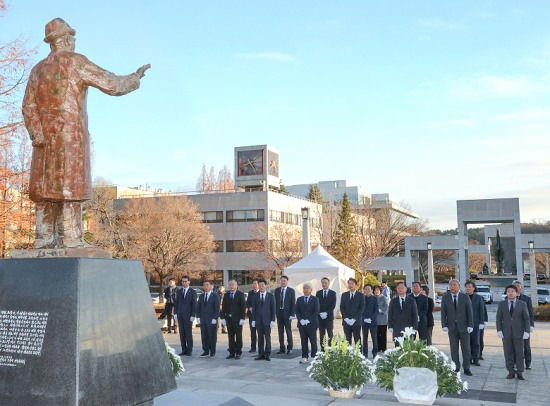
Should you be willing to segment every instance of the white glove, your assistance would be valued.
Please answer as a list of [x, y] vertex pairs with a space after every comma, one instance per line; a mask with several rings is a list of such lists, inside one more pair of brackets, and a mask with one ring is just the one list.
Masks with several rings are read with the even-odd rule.
[[444, 327], [442, 328], [443, 332], [448, 333], [448, 328], [446, 327]]
[[275, 324], [275, 322], [273, 321], [270, 322], [270, 327], [271, 329], [274, 328]]
[[300, 322], [301, 325], [305, 326], [307, 324], [305, 319], [301, 319]]
[[175, 313], [173, 316], [174, 321], [177, 321], [177, 316]]
[[393, 333], [393, 328], [388, 328], [388, 331], [391, 333]]
[[530, 331], [531, 333], [534, 332], [535, 328], [534, 327], [530, 327]]
[[239, 321], [239, 325], [242, 325], [240, 326], [244, 325], [245, 321], [244, 319], [240, 319]]
[[196, 318], [196, 323], [199, 324], [200, 324], [200, 318]]
[[[191, 322], [195, 321], [195, 317], [193, 316], [191, 316], [190, 319]], [[198, 324], [198, 321], [197, 322]]]
[[352, 326], [356, 321], [355, 319], [350, 319], [350, 324], [348, 325]]
[[473, 331], [473, 327], [467, 327], [467, 331], [468, 333], [472, 333]]
[[529, 333], [525, 332], [524, 331], [523, 338], [525, 340], [529, 339], [530, 335]]
[[479, 330], [483, 330], [485, 327], [485, 325], [484, 324], [480, 324], [479, 326]]
[[295, 319], [297, 317], [293, 316], [290, 316], [289, 319], [291, 321]]
[[327, 317], [327, 312], [322, 312], [319, 314], [322, 319], [326, 319]]
[[212, 322], [210, 322], [214, 325], [217, 324], [217, 319], [212, 319]]
[[484, 323], [485, 327], [489, 326], [488, 325], [488, 323], [486, 320]]
[[255, 321], [252, 321], [251, 325], [254, 329], [256, 326], [256, 325]]
[[344, 318], [344, 322], [349, 325], [349, 319], [348, 318]]
[[221, 325], [225, 327], [226, 325], [226, 320], [225, 319], [221, 319]]
[[379, 313], [383, 313], [383, 310], [381, 309], [378, 310]]
[[310, 321], [306, 319], [305, 321], [306, 321], [305, 325], [307, 325], [311, 322]]
[[499, 338], [503, 339], [504, 337], [502, 331], [498, 331], [497, 334]]
[[372, 321], [370, 318], [368, 318], [364, 320], [366, 323], [370, 324]]

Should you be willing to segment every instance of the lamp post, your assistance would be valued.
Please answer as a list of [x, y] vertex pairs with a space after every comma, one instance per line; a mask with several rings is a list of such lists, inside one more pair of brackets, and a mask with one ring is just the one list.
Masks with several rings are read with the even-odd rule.
[[429, 295], [433, 300], [435, 297], [435, 286], [434, 279], [433, 258], [432, 243], [428, 241], [427, 245], [428, 259], [428, 281]]
[[302, 216], [302, 253], [303, 253], [302, 257], [306, 256], [310, 253], [311, 249], [310, 235], [309, 214], [309, 208], [304, 206], [301, 210]]
[[535, 255], [535, 246], [534, 241], [528, 241], [529, 251], [530, 275], [531, 298], [534, 306], [538, 306], [538, 291], [536, 270]]

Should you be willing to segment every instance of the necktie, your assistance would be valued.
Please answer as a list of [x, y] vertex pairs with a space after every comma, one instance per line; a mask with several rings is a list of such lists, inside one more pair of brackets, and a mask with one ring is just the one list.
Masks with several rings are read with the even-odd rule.
[[234, 292], [231, 292], [231, 298], [233, 301], [234, 297]]
[[457, 308], [457, 299], [456, 295], [453, 295], [453, 304], [455, 311]]
[[514, 301], [511, 301], [510, 304], [510, 315], [513, 315], [514, 309]]
[[207, 303], [208, 299], [208, 292], [205, 296], [205, 303]]
[[264, 300], [264, 295], [262, 292], [261, 297], [261, 301], [263, 304]]
[[353, 300], [354, 294], [352, 291], [350, 300]]
[[284, 290], [286, 289], [282, 288], [281, 291], [280, 310], [281, 309], [285, 308], [284, 307]]
[[308, 302], [309, 297], [306, 297], [305, 299], [305, 303], [307, 306]]
[[403, 298], [401, 298], [401, 310], [403, 308], [405, 299]]
[[187, 289], [185, 287], [183, 290], [183, 299], [185, 299]]
[[326, 298], [327, 292], [328, 291], [324, 290], [323, 297], [324, 298]]

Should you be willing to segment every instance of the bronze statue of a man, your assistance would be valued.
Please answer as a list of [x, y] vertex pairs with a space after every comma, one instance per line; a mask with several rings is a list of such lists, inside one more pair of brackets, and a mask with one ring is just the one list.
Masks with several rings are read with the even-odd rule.
[[118, 76], [99, 67], [82, 55], [75, 52], [75, 31], [62, 18], [57, 18], [46, 24], [44, 41], [50, 44], [51, 51], [48, 57], [38, 63], [31, 72], [24, 98], [22, 111], [33, 148], [30, 182], [30, 199], [36, 203], [36, 233], [35, 248], [84, 247], [81, 206], [82, 202], [91, 199], [90, 139], [86, 103], [88, 87], [92, 86], [110, 95], [117, 96], [129, 93], [139, 88], [141, 79], [150, 65], [145, 65], [130, 75]]

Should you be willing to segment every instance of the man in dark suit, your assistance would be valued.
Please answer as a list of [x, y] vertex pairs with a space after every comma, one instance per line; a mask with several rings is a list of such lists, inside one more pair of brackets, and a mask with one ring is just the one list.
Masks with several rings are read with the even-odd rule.
[[396, 295], [390, 302], [388, 312], [388, 330], [392, 335], [396, 347], [399, 346], [399, 342], [395, 339], [401, 336], [406, 327], [410, 327], [417, 331], [418, 329], [418, 313], [416, 303], [416, 301], [407, 295], [407, 285], [403, 282], [399, 282], [396, 287]]
[[[483, 356], [484, 344], [484, 332], [486, 331], [488, 324], [488, 316], [487, 307], [484, 302], [484, 329], [480, 330], [480, 353], [479, 360], [484, 360]], [[477, 287], [475, 287], [474, 290], [477, 294]]]
[[[173, 321], [174, 309], [175, 300], [177, 289], [176, 282], [175, 278], [170, 278], [168, 286], [165, 290], [164, 294], [165, 304], [164, 314], [167, 318], [167, 333], [171, 333], [173, 329], [176, 334], [176, 320]], [[173, 322], [173, 328], [172, 325], [172, 320]]]
[[179, 355], [183, 355], [192, 356], [193, 345], [192, 325], [196, 315], [197, 311], [196, 291], [189, 287], [190, 281], [190, 277], [186, 275], [182, 277], [182, 287], [176, 291], [174, 314], [179, 326], [180, 340], [182, 351]]
[[257, 342], [257, 332], [256, 328], [251, 325], [254, 319], [252, 313], [252, 306], [253, 300], [255, 296], [259, 291], [258, 283], [258, 279], [254, 278], [252, 283], [253, 289], [249, 292], [246, 300], [246, 304], [249, 321], [250, 330], [251, 338], [251, 347], [249, 351], [251, 353], [256, 352]]
[[469, 281], [465, 283], [466, 293], [471, 300], [473, 316], [473, 330], [470, 334], [471, 365], [480, 366], [479, 362], [480, 346], [480, 333], [484, 328], [484, 299], [479, 295], [475, 293], [475, 282]]
[[415, 301], [417, 305], [418, 319], [418, 335], [421, 340], [427, 340], [427, 316], [429, 304], [426, 296], [421, 294], [422, 288], [421, 283], [416, 281], [412, 283], [412, 292], [409, 296]]
[[443, 297], [441, 305], [441, 322], [443, 331], [448, 333], [450, 345], [451, 357], [456, 366], [455, 372], [460, 372], [459, 343], [462, 351], [463, 366], [465, 375], [471, 376], [470, 365], [471, 354], [470, 349], [470, 339], [469, 334], [473, 332], [473, 325], [474, 321], [471, 301], [467, 295], [460, 292], [460, 286], [458, 280], [452, 279], [449, 283], [449, 292]]
[[362, 329], [363, 335], [362, 348], [362, 352], [365, 357], [368, 357], [368, 335], [370, 333], [373, 346], [372, 351], [373, 358], [375, 357], [378, 351], [377, 334], [378, 326], [377, 322], [378, 312], [378, 298], [373, 295], [372, 286], [373, 285], [367, 284], [364, 289], [364, 302], [365, 300], [364, 310], [362, 316]]
[[243, 326], [245, 322], [246, 300], [243, 292], [239, 291], [237, 281], [233, 279], [229, 281], [229, 292], [225, 292], [222, 303], [221, 320], [222, 326], [227, 326], [229, 353], [227, 359], [235, 358], [239, 360], [242, 354], [243, 341], [242, 336]]
[[328, 337], [326, 342], [329, 344], [333, 337], [334, 310], [335, 310], [337, 300], [335, 291], [330, 289], [329, 290], [330, 280], [326, 277], [321, 279], [322, 289], [316, 292], [316, 296], [319, 300], [320, 304], [319, 322], [320, 338], [321, 349], [324, 351], [324, 337], [326, 332]]
[[[275, 289], [276, 310], [279, 341], [280, 348], [277, 354], [291, 353], [293, 348], [292, 321], [295, 317], [295, 292], [293, 288], [287, 286], [288, 284], [288, 276], [282, 275], [280, 279], [280, 287]], [[287, 346], [285, 350], [285, 331], [287, 338]]]
[[497, 310], [496, 321], [497, 334], [503, 341], [503, 345], [506, 367], [508, 371], [507, 379], [512, 379], [517, 375], [518, 380], [524, 380], [523, 374], [524, 368], [524, 346], [523, 341], [529, 338], [530, 334], [530, 320], [526, 303], [517, 299], [517, 288], [513, 285], [509, 285], [506, 289], [507, 299], [500, 302]]
[[434, 321], [433, 312], [435, 304], [433, 299], [429, 295], [429, 288], [426, 286], [422, 286], [422, 293], [428, 300], [427, 324], [426, 336], [426, 341], [427, 345], [432, 345], [432, 337], [433, 333]]
[[[531, 298], [523, 293], [523, 288], [522, 283], [516, 280], [513, 284], [515, 285], [518, 291], [518, 299], [526, 303], [530, 319], [530, 335], [535, 330], [534, 324], [533, 307]], [[525, 369], [531, 370], [531, 363], [532, 359], [530, 341], [530, 336], [527, 340], [523, 340], [524, 346]]]
[[200, 357], [212, 357], [216, 354], [217, 332], [217, 323], [220, 312], [220, 299], [218, 294], [212, 291], [213, 287], [212, 283], [206, 280], [203, 284], [204, 293], [198, 302], [198, 308], [197, 315], [199, 319], [203, 352]]
[[343, 320], [342, 322], [346, 339], [352, 345], [352, 337], [355, 344], [356, 343], [361, 341], [361, 320], [364, 308], [364, 295], [360, 292], [356, 291], [357, 283], [356, 279], [350, 278], [348, 281], [348, 287], [349, 291], [342, 294], [341, 297], [340, 309]]
[[298, 320], [298, 326], [300, 334], [302, 350], [302, 359], [300, 363], [309, 363], [309, 349], [308, 344], [311, 344], [311, 358], [313, 359], [316, 355], [318, 347], [317, 346], [317, 331], [319, 324], [319, 319], [318, 321], [320, 307], [319, 300], [317, 297], [311, 295], [313, 288], [312, 284], [306, 281], [303, 285], [303, 292], [304, 296], [298, 298], [296, 305], [296, 316]]
[[270, 361], [271, 349], [271, 330], [275, 325], [276, 310], [274, 297], [271, 293], [267, 292], [267, 282], [263, 279], [258, 280], [259, 292], [254, 297], [252, 305], [252, 311], [253, 319], [252, 326], [256, 328], [258, 336], [258, 356], [254, 360], [263, 360]]

